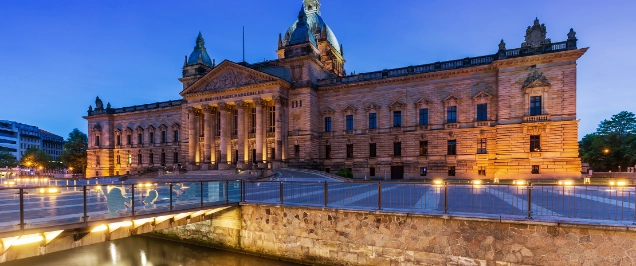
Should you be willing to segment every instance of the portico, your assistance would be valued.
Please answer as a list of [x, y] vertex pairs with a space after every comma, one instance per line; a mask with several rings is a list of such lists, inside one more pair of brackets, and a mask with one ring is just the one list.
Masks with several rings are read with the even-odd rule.
[[224, 61], [208, 74], [186, 88], [181, 94], [187, 102], [183, 107], [186, 112], [183, 123], [188, 125], [188, 154], [187, 167], [191, 170], [214, 170], [266, 168], [270, 162], [275, 167], [279, 166], [286, 158], [287, 151], [283, 140], [288, 137], [285, 128], [287, 117], [283, 115], [288, 107], [287, 95], [290, 84], [280, 78], [256, 71], [228, 61]]

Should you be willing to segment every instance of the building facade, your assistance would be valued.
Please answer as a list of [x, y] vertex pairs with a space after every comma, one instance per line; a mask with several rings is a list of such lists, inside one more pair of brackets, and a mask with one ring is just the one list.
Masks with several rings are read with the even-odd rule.
[[4, 120], [0, 120], [0, 147], [7, 149], [19, 160], [20, 160], [28, 148], [36, 148], [44, 150], [54, 161], [59, 161], [62, 150], [63, 150], [64, 138], [60, 136], [38, 128], [37, 126], [28, 125], [13, 121]]
[[348, 167], [357, 177], [416, 178], [491, 178], [519, 179], [572, 178], [580, 176], [581, 163], [578, 154], [578, 121], [576, 117], [576, 61], [587, 49], [577, 49], [575, 33], [571, 28], [562, 42], [552, 42], [546, 35], [546, 27], [537, 20], [525, 30], [525, 40], [519, 48], [508, 49], [502, 39], [495, 54], [366, 73], [346, 75], [344, 53], [333, 32], [321, 17], [319, 0], [304, 0], [296, 21], [278, 39], [277, 59], [254, 63], [223, 61], [217, 65], [207, 52], [203, 37], [199, 33], [193, 52], [185, 58], [180, 80], [183, 84], [179, 100], [120, 108], [105, 107], [100, 99], [88, 110], [89, 143], [88, 176], [102, 176], [141, 172], [162, 167], [170, 169], [185, 167], [192, 170], [306, 167], [333, 172]]

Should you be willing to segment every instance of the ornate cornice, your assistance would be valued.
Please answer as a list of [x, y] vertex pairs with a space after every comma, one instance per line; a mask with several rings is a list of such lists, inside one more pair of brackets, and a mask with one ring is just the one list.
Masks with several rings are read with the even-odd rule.
[[575, 60], [581, 57], [589, 48], [581, 48], [579, 49], [571, 50], [542, 54], [528, 56], [518, 57], [507, 59], [496, 60], [491, 63], [492, 66], [498, 68], [506, 67], [514, 65], [529, 64], [533, 64], [540, 63], [541, 61], [557, 59], [564, 58], [571, 58]]

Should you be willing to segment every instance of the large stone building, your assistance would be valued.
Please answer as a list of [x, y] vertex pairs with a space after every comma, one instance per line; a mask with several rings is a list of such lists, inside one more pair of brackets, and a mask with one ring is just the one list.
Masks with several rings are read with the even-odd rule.
[[4, 120], [0, 120], [0, 149], [7, 149], [19, 161], [27, 150], [31, 148], [36, 148], [44, 150], [54, 161], [59, 162], [64, 143], [64, 138], [60, 136], [44, 130], [40, 129], [36, 126], [29, 125], [13, 121]]
[[278, 167], [310, 167], [334, 172], [342, 168], [350, 168], [356, 176], [403, 178], [441, 177], [446, 178], [571, 178], [579, 176], [581, 164], [578, 155], [576, 104], [576, 61], [587, 49], [577, 49], [575, 33], [571, 28], [562, 42], [552, 42], [546, 36], [546, 27], [537, 20], [525, 30], [525, 40], [519, 48], [508, 49], [502, 39], [495, 54], [366, 73], [346, 75], [344, 53], [333, 32], [321, 17], [318, 0], [304, 0], [298, 18], [278, 40], [277, 59], [256, 63], [223, 61], [217, 65], [208, 55], [202, 35], [197, 36], [195, 50], [185, 59], [180, 80], [183, 84], [179, 100], [119, 108], [104, 107], [99, 97], [87, 116], [90, 142], [88, 176], [102, 176], [141, 172], [151, 168], [184, 166], [191, 170]]

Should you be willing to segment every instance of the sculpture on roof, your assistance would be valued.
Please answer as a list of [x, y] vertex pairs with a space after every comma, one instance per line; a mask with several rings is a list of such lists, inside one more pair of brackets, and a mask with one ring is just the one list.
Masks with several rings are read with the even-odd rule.
[[96, 104], [95, 110], [103, 110], [103, 103], [101, 99], [97, 96], [95, 102], [95, 106]]
[[546, 37], [547, 32], [545, 24], [540, 24], [538, 18], [535, 18], [533, 26], [528, 26], [525, 37], [525, 42], [523, 42], [521, 46], [524, 47], [536, 48], [542, 46], [542, 45], [551, 43], [550, 39]]

